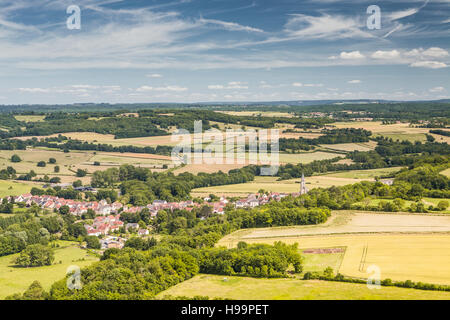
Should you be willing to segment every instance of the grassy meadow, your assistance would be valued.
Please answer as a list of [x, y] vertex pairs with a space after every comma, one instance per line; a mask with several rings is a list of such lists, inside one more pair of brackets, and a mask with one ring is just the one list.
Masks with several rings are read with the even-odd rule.
[[10, 196], [14, 196], [19, 195], [30, 192], [32, 187], [35, 185], [31, 183], [24, 183], [13, 181], [0, 180], [0, 198]]
[[88, 254], [86, 250], [80, 249], [76, 243], [65, 241], [59, 241], [61, 247], [55, 249], [55, 260], [53, 265], [40, 267], [26, 268], [15, 267], [12, 262], [18, 255], [17, 254], [0, 257], [0, 299], [3, 299], [7, 296], [16, 293], [20, 293], [26, 290], [33, 281], [38, 280], [47, 291], [54, 282], [63, 279], [69, 266], [75, 265], [81, 268], [85, 267], [98, 260], [96, 257]]
[[410, 300], [418, 300], [422, 299], [429, 300], [437, 299], [450, 300], [450, 292], [444, 292], [428, 291], [391, 287], [383, 287], [371, 290], [364, 284], [358, 284], [312, 280], [307, 281], [294, 279], [259, 279], [242, 277], [207, 275], [200, 274], [191, 279], [181, 283], [159, 294], [156, 298], [162, 298], [165, 296], [185, 296], [189, 297], [200, 296], [207, 296], [211, 298], [217, 298], [239, 300], [245, 300], [249, 299], [254, 300], [366, 300], [370, 299], [379, 300], [399, 299]]
[[14, 116], [16, 120], [23, 122], [43, 122], [45, 117], [46, 116], [36, 115], [18, 115]]

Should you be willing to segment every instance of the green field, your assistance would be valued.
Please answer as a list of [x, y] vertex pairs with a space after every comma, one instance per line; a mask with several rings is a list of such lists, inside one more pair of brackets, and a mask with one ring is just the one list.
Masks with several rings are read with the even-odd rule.
[[33, 281], [38, 280], [45, 289], [49, 289], [54, 282], [63, 279], [69, 266], [75, 265], [81, 268], [89, 265], [99, 259], [87, 254], [87, 251], [80, 249], [74, 242], [60, 241], [61, 248], [55, 249], [55, 261], [53, 265], [49, 266], [30, 268], [18, 268], [13, 266], [12, 262], [19, 254], [0, 257], [0, 299], [3, 299], [7, 296], [16, 293], [20, 293], [26, 290]]
[[34, 115], [17, 115], [15, 116], [16, 120], [23, 122], [43, 122], [45, 117], [46, 116]]
[[23, 194], [28, 193], [30, 192], [33, 185], [31, 184], [21, 183], [14, 181], [12, 181], [0, 180], [0, 197], [14, 196]]
[[383, 134], [378, 134], [374, 136], [382, 136], [384, 137], [393, 139], [394, 141], [398, 140], [402, 141], [404, 140], [412, 142], [418, 141], [422, 142], [426, 142], [426, 135], [421, 133], [408, 133], [404, 134], [394, 133], [381, 133]]
[[[335, 253], [304, 253], [305, 250], [299, 250], [303, 258], [303, 272], [321, 272], [328, 267], [331, 267], [335, 272], [339, 272], [340, 267], [344, 258], [345, 252]], [[341, 249], [345, 249], [345, 247]]]
[[394, 299], [409, 300], [424, 299], [428, 300], [437, 299], [450, 300], [450, 292], [427, 291], [392, 287], [383, 287], [371, 290], [364, 284], [358, 284], [312, 280], [307, 281], [292, 279], [260, 279], [241, 277], [237, 277], [209, 275], [199, 275], [191, 279], [181, 283], [159, 294], [156, 298], [162, 298], [165, 296], [185, 296], [189, 297], [200, 296], [207, 296], [211, 298], [220, 298], [242, 300], [328, 300], [332, 299], [343, 300]]
[[390, 174], [397, 172], [403, 168], [404, 167], [393, 167], [389, 168], [385, 168], [365, 170], [355, 170], [333, 173], [328, 174], [325, 176], [342, 178], [361, 179], [373, 179], [376, 177], [382, 176]]
[[[424, 198], [420, 201], [426, 206], [427, 210], [430, 205], [434, 207], [436, 207], [440, 201], [446, 201], [450, 203], [450, 199], [442, 198]], [[391, 199], [365, 199], [365, 200], [361, 202], [355, 203], [355, 205], [362, 205], [377, 206], [381, 201], [386, 202], [392, 202], [395, 200]], [[408, 209], [415, 201], [404, 200], [404, 204], [402, 208], [403, 211], [407, 211], [407, 207]], [[444, 211], [439, 211], [435, 213], [446, 213], [444, 214], [450, 213], [450, 206]]]

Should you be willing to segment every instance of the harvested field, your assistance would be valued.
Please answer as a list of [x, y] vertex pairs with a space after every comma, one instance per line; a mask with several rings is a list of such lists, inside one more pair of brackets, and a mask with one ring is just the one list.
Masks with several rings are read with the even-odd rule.
[[283, 239], [282, 238], [312, 235], [346, 234], [355, 233], [408, 233], [425, 232], [429, 233], [436, 232], [450, 232], [450, 216], [444, 215], [393, 214], [389, 213], [372, 213], [357, 211], [334, 211], [332, 216], [326, 223], [321, 225], [303, 226], [261, 228], [241, 230], [231, 234], [222, 239], [221, 243], [235, 242], [238, 239], [245, 240], [258, 241], [258, 239], [275, 238]]
[[428, 134], [429, 130], [428, 128], [420, 128], [410, 127], [408, 123], [399, 123], [387, 125], [382, 125], [381, 121], [364, 121], [362, 122], [356, 121], [354, 122], [339, 122], [332, 124], [337, 128], [360, 128], [371, 131], [373, 134], [373, 136], [382, 136], [394, 139], [395, 140], [408, 140], [412, 142], [417, 141], [426, 141], [426, 137], [425, 134]]
[[450, 168], [448, 169], [447, 169], [441, 172], [441, 174], [446, 176], [449, 177], [450, 177]]
[[[251, 182], [240, 184], [219, 186], [203, 188], [193, 189], [191, 193], [194, 196], [199, 196], [208, 195], [212, 193], [217, 195], [234, 196], [245, 196], [251, 193], [255, 193], [262, 189], [273, 192], [290, 193], [298, 192], [300, 188], [300, 179], [294, 179], [278, 181], [278, 177], [255, 177], [255, 180]], [[334, 177], [326, 175], [321, 176], [315, 176], [306, 178], [306, 184], [309, 189], [318, 188], [327, 188], [333, 186], [340, 186], [357, 183], [363, 181], [370, 181], [373, 179], [358, 179]]]
[[143, 159], [147, 159], [152, 161], [156, 160], [155, 162], [159, 163], [164, 162], [171, 162], [172, 160], [170, 156], [159, 155], [153, 154], [129, 153], [116, 153], [110, 152], [112, 153], [98, 153], [94, 158], [99, 157], [97, 158], [108, 157], [126, 158]]
[[307, 249], [302, 251], [303, 254], [330, 254], [339, 253], [343, 253], [345, 252], [345, 248], [322, 248], [320, 249]]
[[239, 240], [251, 243], [264, 243], [271, 244], [278, 240], [289, 244], [298, 243], [300, 248], [323, 248], [339, 246], [347, 247], [339, 272], [347, 276], [362, 278], [368, 278], [367, 267], [374, 264], [380, 268], [382, 280], [388, 278], [398, 281], [408, 280], [450, 285], [450, 238], [450, 233], [442, 234], [379, 234], [375, 235], [365, 234], [317, 236], [306, 236], [283, 238], [268, 238], [250, 240], [244, 239]]
[[281, 112], [261, 111], [217, 111], [215, 112], [236, 116], [256, 116], [260, 115], [263, 117], [282, 117], [291, 118], [295, 116], [291, 113], [285, 112]]
[[444, 143], [450, 144], [450, 137], [446, 136], [439, 135], [435, 134], [429, 134], [435, 138], [436, 142], [441, 142], [439, 143], [446, 142]]
[[[150, 146], [165, 145], [170, 146], [177, 145], [178, 142], [171, 141], [171, 135], [160, 136], [146, 137], [135, 138], [119, 139], [115, 139], [114, 135], [106, 134], [101, 134], [89, 132], [74, 132], [72, 133], [62, 133], [61, 135], [65, 136], [72, 139], [77, 140], [85, 141], [94, 143], [109, 144], [114, 146], [118, 146], [131, 145], [141, 147]], [[36, 136], [38, 139], [50, 137], [55, 137], [59, 135], [57, 134], [47, 136]], [[26, 140], [30, 139], [34, 137], [18, 137], [15, 139]]]
[[367, 143], [355, 143], [337, 144], [333, 144], [321, 145], [322, 148], [341, 151], [347, 152], [356, 151], [367, 151], [374, 150], [376, 146], [376, 142], [371, 141]]
[[450, 232], [450, 217], [446, 216], [376, 213], [372, 213], [348, 211], [333, 212], [332, 218], [324, 225], [281, 227], [241, 230], [227, 236], [219, 241], [218, 246], [235, 247], [240, 240], [249, 243], [264, 243], [271, 244], [277, 241], [288, 243], [298, 243], [301, 249], [314, 249], [346, 247], [345, 255], [339, 270], [344, 275], [362, 278], [367, 278], [366, 270], [369, 265], [375, 265], [381, 268], [382, 279], [389, 278], [396, 280], [408, 280], [442, 284], [450, 284]]
[[318, 133], [303, 132], [299, 131], [300, 132], [280, 132], [280, 138], [295, 139], [301, 138], [310, 139], [315, 139], [323, 135], [324, 134]]
[[[30, 170], [34, 170], [38, 174], [50, 174], [54, 173], [54, 166], [60, 166], [60, 174], [65, 175], [69, 175], [74, 174], [72, 167], [90, 160], [93, 155], [93, 152], [79, 152], [73, 151], [69, 153], [65, 153], [61, 151], [54, 151], [39, 149], [29, 149], [25, 150], [3, 151], [0, 155], [0, 169], [3, 169], [10, 165], [20, 174], [28, 173]], [[22, 160], [22, 162], [16, 163], [12, 163], [9, 158], [16, 153]], [[46, 161], [46, 167], [37, 167], [38, 161]], [[49, 158], [56, 158], [56, 164], [49, 164], [48, 162]]]

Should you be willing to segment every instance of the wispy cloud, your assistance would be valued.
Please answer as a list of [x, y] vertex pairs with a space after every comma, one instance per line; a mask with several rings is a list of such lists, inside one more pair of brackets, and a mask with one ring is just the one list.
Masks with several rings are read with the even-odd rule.
[[285, 25], [285, 30], [290, 36], [304, 38], [317, 38], [334, 40], [337, 38], [370, 38], [374, 36], [363, 30], [364, 24], [356, 18], [334, 15], [324, 14], [320, 16], [312, 16], [301, 14], [293, 14]]
[[136, 92], [141, 92], [160, 91], [168, 91], [179, 92], [183, 92], [189, 90], [186, 87], [174, 86], [156, 87], [148, 86], [142, 86], [138, 88], [137, 87]]
[[242, 25], [237, 23], [231, 22], [219, 21], [221, 20], [207, 19], [202, 18], [197, 21], [200, 23], [206, 25], [210, 24], [218, 26], [228, 31], [240, 31], [251, 32], [262, 33], [265, 31], [264, 30], [257, 28]]
[[248, 87], [247, 83], [235, 81], [231, 82], [230, 82], [226, 85], [208, 85], [208, 89], [213, 90], [222, 90], [241, 89], [248, 89]]

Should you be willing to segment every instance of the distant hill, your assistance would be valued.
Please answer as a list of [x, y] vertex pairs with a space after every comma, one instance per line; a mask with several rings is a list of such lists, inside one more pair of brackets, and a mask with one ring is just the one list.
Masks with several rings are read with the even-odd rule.
[[250, 101], [234, 102], [210, 102], [188, 103], [147, 103], [121, 104], [99, 103], [81, 103], [54, 105], [49, 104], [47, 105], [40, 104], [32, 105], [27, 104], [23, 105], [0, 105], [0, 113], [16, 113], [29, 112], [33, 113], [52, 112], [84, 112], [107, 111], [115, 111], [119, 110], [128, 111], [136, 111], [144, 109], [165, 109], [196, 108], [218, 109], [242, 107], [243, 108], [247, 107], [250, 109], [274, 107], [278, 108], [324, 106], [352, 105], [403, 104], [428, 103], [433, 104], [443, 104], [450, 103], [450, 99], [427, 101], [404, 101], [382, 100], [361, 99], [359, 100], [310, 100], [302, 101], [298, 100], [292, 101], [272, 101], [254, 102]]

